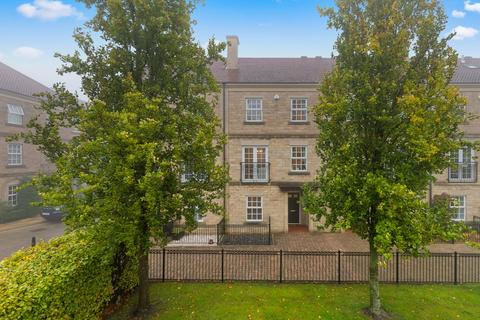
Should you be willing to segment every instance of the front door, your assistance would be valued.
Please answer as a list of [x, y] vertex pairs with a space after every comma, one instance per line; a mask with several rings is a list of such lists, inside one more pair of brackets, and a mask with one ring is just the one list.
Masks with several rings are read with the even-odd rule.
[[299, 224], [300, 222], [300, 211], [299, 194], [297, 193], [289, 193], [288, 196], [288, 223], [291, 224]]

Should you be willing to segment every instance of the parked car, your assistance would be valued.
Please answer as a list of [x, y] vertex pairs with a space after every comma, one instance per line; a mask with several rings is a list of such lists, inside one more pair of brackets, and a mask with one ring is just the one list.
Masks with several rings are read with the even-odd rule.
[[44, 218], [49, 221], [61, 221], [62, 219], [65, 215], [64, 210], [63, 212], [62, 207], [58, 206], [56, 207], [46, 207], [42, 208], [41, 215]]

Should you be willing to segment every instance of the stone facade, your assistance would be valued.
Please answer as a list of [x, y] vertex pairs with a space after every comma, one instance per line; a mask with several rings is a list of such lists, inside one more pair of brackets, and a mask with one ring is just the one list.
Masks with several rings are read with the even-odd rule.
[[[227, 38], [229, 46], [226, 68], [216, 64], [212, 69], [223, 90], [218, 97], [217, 114], [222, 121], [222, 130], [229, 137], [222, 160], [228, 165], [231, 180], [227, 188], [228, 195], [225, 200], [226, 220], [234, 224], [270, 222], [273, 232], [287, 232], [290, 226], [299, 225], [312, 231], [316, 230], [319, 223], [303, 213], [300, 204], [297, 220], [288, 215], [294, 205], [288, 199], [296, 196], [301, 201], [301, 186], [314, 178], [320, 162], [315, 152], [315, 140], [318, 133], [311, 107], [317, 103], [319, 81], [312, 81], [311, 68], [318, 68], [318, 73], [327, 72], [332, 63], [320, 58], [289, 58], [276, 60], [272, 58], [238, 58], [238, 48], [229, 48], [239, 44], [238, 38], [232, 36]], [[447, 193], [453, 196], [465, 196], [464, 220], [472, 220], [474, 216], [480, 216], [480, 187], [476, 170], [468, 183], [448, 180], [448, 172], [439, 175], [437, 180], [426, 193], [430, 198], [437, 194]], [[259, 181], [251, 181], [245, 178], [246, 166], [242, 174], [242, 163], [246, 162], [245, 147], [258, 147], [269, 156], [259, 155], [268, 164], [251, 164], [251, 170], [266, 170], [268, 177]], [[468, 100], [467, 111], [480, 115], [480, 82], [475, 84], [454, 83]], [[307, 146], [307, 169], [303, 172], [292, 172], [291, 146]], [[305, 122], [291, 122], [292, 99], [301, 98], [308, 100], [308, 116]], [[261, 218], [256, 221], [248, 221], [248, 197], [261, 197]], [[255, 121], [247, 121], [247, 99], [261, 100], [261, 117]], [[468, 139], [476, 140], [480, 139], [480, 119], [475, 119], [462, 127]]]
[[[472, 169], [473, 171], [464, 182], [456, 181], [449, 176], [448, 170], [437, 176], [436, 182], [432, 185], [430, 193], [432, 197], [444, 193], [454, 196], [463, 196], [465, 200], [464, 209], [464, 220], [471, 221], [476, 217], [480, 217], [480, 183], [478, 177], [478, 161], [479, 151], [474, 152]], [[467, 100], [466, 111], [476, 116], [480, 115], [480, 83], [473, 85], [457, 84], [462, 94]], [[480, 140], [480, 117], [467, 122], [462, 128], [465, 134], [465, 138], [472, 141], [476, 141]]]
[[[261, 196], [263, 201], [261, 222], [270, 222], [273, 232], [281, 232], [288, 231], [288, 202], [289, 194], [294, 194], [300, 198], [300, 188], [302, 184], [312, 179], [319, 165], [319, 161], [315, 151], [315, 139], [317, 131], [310, 106], [316, 103], [318, 94], [316, 84], [283, 85], [277, 84], [256, 85], [254, 86], [234, 84], [224, 85], [221, 95], [224, 99], [226, 107], [224, 111], [217, 114], [225, 114], [225, 132], [228, 136], [228, 143], [226, 147], [226, 161], [229, 166], [231, 180], [227, 189], [228, 197], [226, 203], [227, 220], [231, 223], [238, 224], [245, 223], [247, 219], [247, 196]], [[243, 179], [241, 162], [245, 162], [243, 147], [264, 147], [267, 155], [266, 160], [269, 166], [266, 181], [258, 182], [250, 182]], [[291, 107], [292, 99], [305, 98], [310, 108], [305, 122], [291, 122]], [[305, 146], [307, 153], [306, 170], [301, 172], [292, 172], [291, 146]], [[262, 122], [252, 122], [246, 121], [247, 98], [262, 99]], [[309, 216], [303, 213], [300, 205], [298, 214], [299, 218], [298, 224], [315, 228]]]
[[[35, 107], [39, 102], [37, 98], [24, 96], [10, 92], [0, 90], [0, 182], [0, 201], [7, 201], [9, 185], [19, 185], [20, 182], [30, 178], [34, 175], [39, 172], [51, 170], [52, 166], [48, 163], [35, 146], [19, 142], [22, 146], [22, 164], [13, 166], [8, 164], [8, 144], [5, 140], [6, 137], [25, 130], [26, 124], [36, 113]], [[22, 108], [24, 113], [22, 125], [9, 124], [7, 120], [8, 114], [8, 105], [14, 105]]]

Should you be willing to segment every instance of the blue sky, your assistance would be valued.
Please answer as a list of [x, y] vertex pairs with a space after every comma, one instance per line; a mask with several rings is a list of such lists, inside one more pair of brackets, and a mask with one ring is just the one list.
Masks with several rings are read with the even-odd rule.
[[[212, 35], [223, 41], [228, 33], [240, 36], [239, 55], [245, 57], [288, 57], [311, 56], [330, 56], [336, 35], [334, 31], [326, 29], [326, 19], [320, 18], [316, 10], [316, 5], [329, 6], [333, 5], [333, 0], [205, 0], [193, 14], [198, 23], [194, 27], [196, 40], [204, 45]], [[0, 60], [16, 69], [49, 86], [56, 82], [65, 82], [70, 90], [78, 90], [80, 86], [79, 79], [73, 75], [59, 77], [54, 70], [61, 64], [53, 56], [54, 52], [71, 53], [75, 48], [75, 44], [71, 36], [74, 28], [81, 25], [93, 15], [93, 11], [72, 0], [1, 0], [0, 5]], [[444, 4], [449, 20], [446, 30], [450, 31], [456, 28], [458, 35], [456, 40], [452, 40], [451, 44], [462, 56], [480, 56], [480, 0], [465, 1], [461, 0], [444, 0]]]

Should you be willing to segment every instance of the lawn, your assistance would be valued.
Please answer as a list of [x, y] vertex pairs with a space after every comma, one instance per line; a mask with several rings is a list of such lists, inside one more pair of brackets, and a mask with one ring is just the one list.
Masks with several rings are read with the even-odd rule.
[[[224, 319], [232, 320], [239, 319], [299, 319], [303, 320], [314, 319], [366, 319], [362, 310], [368, 304], [368, 290], [366, 285], [331, 285], [309, 284], [261, 284], [239, 283], [214, 284], [196, 283], [153, 283], [151, 287], [152, 311], [148, 319], [174, 320], [183, 319], [207, 320]], [[381, 285], [381, 293], [385, 309], [395, 315], [394, 319], [408, 320], [435, 319], [480, 319], [480, 285]], [[136, 297], [132, 296], [128, 301], [110, 320], [132, 319], [131, 314]]]

